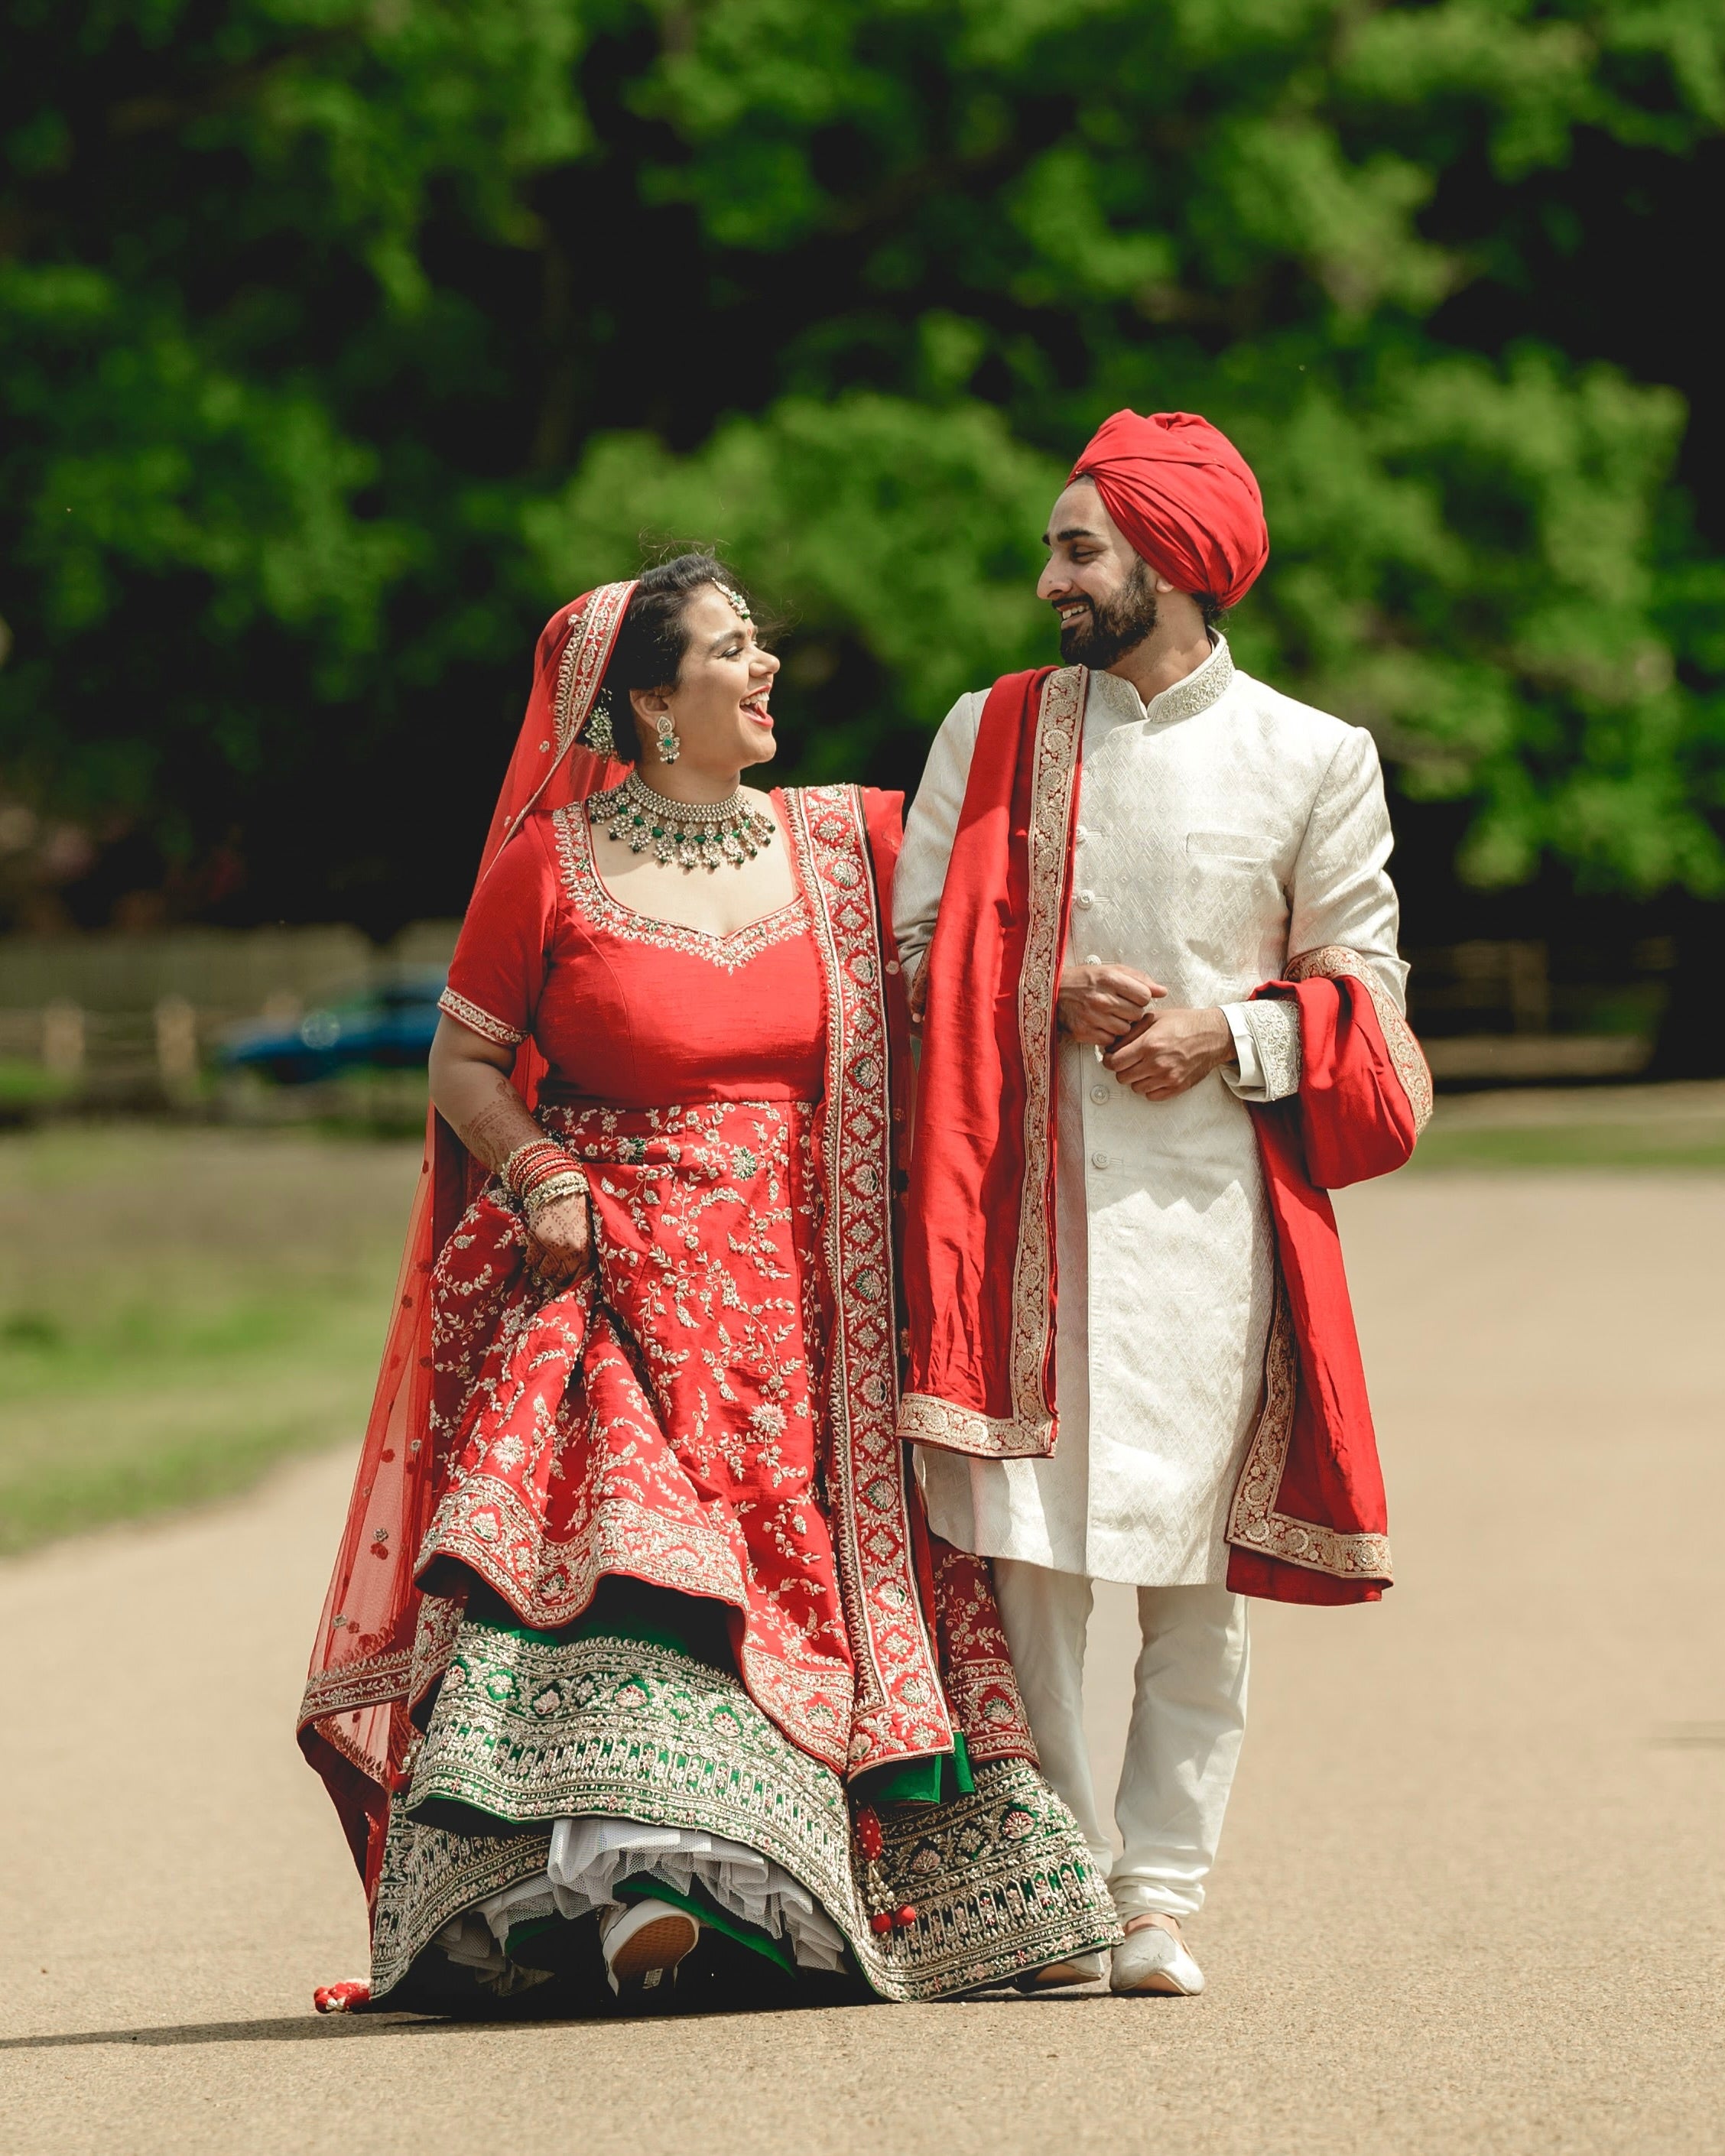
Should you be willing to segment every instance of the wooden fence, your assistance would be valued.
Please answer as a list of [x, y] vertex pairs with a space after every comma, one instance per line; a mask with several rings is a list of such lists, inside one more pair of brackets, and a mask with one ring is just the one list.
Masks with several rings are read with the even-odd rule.
[[[348, 927], [248, 931], [191, 930], [161, 937], [0, 939], [0, 1111], [56, 1106], [192, 1109], [208, 1105], [222, 1040], [236, 1025], [261, 1019], [290, 1027], [310, 1009], [358, 995], [403, 973], [435, 973], [447, 966], [459, 923], [418, 923], [383, 948]], [[321, 1094], [308, 1088], [298, 1104], [308, 1110], [323, 1104]]]
[[1676, 953], [1667, 939], [1645, 939], [1616, 947], [1551, 946], [1543, 941], [1476, 941], [1409, 951], [1410, 1016], [1440, 1083], [1500, 1083], [1634, 1077], [1647, 1066], [1666, 1004]]

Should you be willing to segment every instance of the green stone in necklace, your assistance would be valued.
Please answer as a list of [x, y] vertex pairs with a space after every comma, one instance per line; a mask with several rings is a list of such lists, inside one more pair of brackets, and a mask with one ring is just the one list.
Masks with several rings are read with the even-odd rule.
[[691, 871], [698, 866], [713, 873], [722, 861], [739, 869], [771, 843], [776, 828], [771, 817], [749, 804], [741, 788], [720, 803], [685, 803], [659, 794], [632, 771], [622, 785], [591, 796], [588, 805], [592, 824], [638, 854], [649, 850], [659, 861]]

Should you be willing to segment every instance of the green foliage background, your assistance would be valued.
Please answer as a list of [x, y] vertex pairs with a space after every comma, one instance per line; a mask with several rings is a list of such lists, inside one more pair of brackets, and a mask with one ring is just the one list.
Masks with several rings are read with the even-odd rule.
[[12, 653], [0, 675], [0, 788], [88, 821], [110, 841], [90, 888], [167, 879], [182, 909], [395, 921], [459, 906], [540, 620], [559, 599], [634, 566], [643, 539], [713, 539], [787, 615], [786, 737], [796, 773], [914, 776], [922, 743], [957, 691], [1049, 653], [1049, 624], [1030, 596], [1043, 516], [1074, 449], [1113, 408], [1202, 409], [1235, 436], [1263, 479], [1274, 557], [1231, 631], [1246, 665], [1378, 732], [1404, 798], [1455, 800], [1463, 874], [1511, 885], [1556, 861], [1584, 890], [1725, 891], [1725, 571], [1674, 481], [1688, 415], [1673, 375], [1712, 379], [1647, 331], [1645, 293], [1681, 309], [1683, 264], [1716, 244], [1725, 115], [1725, 14], [1710, 0], [6, 0], [0, 208], [0, 542]]

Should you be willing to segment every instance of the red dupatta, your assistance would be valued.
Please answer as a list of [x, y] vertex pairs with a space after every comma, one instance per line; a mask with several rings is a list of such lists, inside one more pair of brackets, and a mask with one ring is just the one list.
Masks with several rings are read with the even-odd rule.
[[[1055, 1449], [1055, 996], [1066, 935], [1087, 672], [1068, 667], [1003, 677], [986, 700], [932, 946], [903, 1265], [909, 1322], [909, 1363], [898, 1426], [913, 1441], [983, 1458], [1046, 1457]], [[1277, 1241], [1280, 1281], [1260, 1414], [1230, 1514], [1230, 1587], [1286, 1601], [1374, 1600], [1391, 1578], [1383, 1484], [1334, 1215], [1325, 1190], [1400, 1166], [1430, 1111], [1430, 1077], [1401, 1014], [1375, 995], [1353, 953], [1331, 949], [1291, 961], [1288, 978], [1257, 992], [1298, 1000], [1303, 1074], [1297, 1099], [1253, 1111]]]
[[985, 703], [930, 952], [903, 1264], [911, 1344], [899, 1430], [915, 1441], [987, 1457], [1046, 1456], [1055, 1447], [1055, 997], [1065, 938], [1086, 672], [1077, 668], [1029, 671], [998, 680]]
[[[415, 1557], [429, 1519], [434, 1462], [425, 1442], [431, 1370], [430, 1278], [436, 1255], [476, 1188], [477, 1165], [434, 1109], [429, 1113], [420, 1178], [412, 1207], [393, 1311], [341, 1542], [321, 1621], [298, 1723], [300, 1748], [325, 1780], [370, 1892], [381, 1856], [390, 1792], [413, 1732], [405, 1711], [419, 1593], [412, 1578]], [[578, 743], [635, 585], [626, 581], [599, 587], [553, 616], [540, 636], [528, 707], [485, 844], [477, 884], [527, 813], [587, 798], [622, 773]], [[528, 1041], [518, 1055], [512, 1081], [531, 1110], [545, 1065]]]

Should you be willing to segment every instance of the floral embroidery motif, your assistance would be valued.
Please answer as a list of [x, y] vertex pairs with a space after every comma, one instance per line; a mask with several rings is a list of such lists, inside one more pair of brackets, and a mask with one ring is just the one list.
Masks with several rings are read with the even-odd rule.
[[[413, 1660], [409, 1650], [393, 1650], [347, 1661], [322, 1671], [307, 1683], [300, 1714], [300, 1722], [321, 1721], [362, 1708], [370, 1708], [398, 1697], [404, 1690]], [[340, 1732], [333, 1727], [320, 1732], [342, 1749]]]
[[932, 1548], [939, 1642], [951, 1707], [973, 1762], [1011, 1758], [1037, 1764], [1036, 1750], [1016, 1681], [987, 1561], [935, 1539]]
[[434, 1281], [432, 1433], [439, 1466], [436, 1507], [415, 1570], [434, 1594], [457, 1565], [484, 1578], [531, 1626], [554, 1630], [581, 1615], [603, 1574], [625, 1573], [742, 1610], [741, 1671], [752, 1695], [793, 1742], [837, 1768], [847, 1760], [855, 1677], [834, 1550], [818, 1490], [824, 1437], [821, 1305], [813, 1109], [805, 1103], [717, 1101], [682, 1109], [545, 1108], [541, 1122], [589, 1167], [598, 1276], [548, 1295], [526, 1270], [524, 1228], [512, 1201], [495, 1184], [474, 1204], [446, 1245]]
[[419, 1597], [406, 1703], [409, 1713], [416, 1712], [441, 1680], [453, 1653], [462, 1619], [466, 1598], [423, 1594]]
[[706, 960], [726, 972], [736, 972], [779, 942], [809, 932], [808, 901], [800, 894], [779, 909], [723, 936], [649, 916], [618, 901], [603, 882], [593, 853], [591, 829], [584, 805], [576, 803], [554, 813], [551, 820], [557, 831], [563, 885], [579, 913], [594, 925], [619, 937]]
[[[840, 1779], [788, 1744], [734, 1679], [668, 1647], [603, 1635], [563, 1642], [532, 1640], [472, 1622], [464, 1625], [406, 1800], [393, 1807], [373, 1926], [373, 1997], [396, 1989], [447, 1922], [486, 1897], [545, 1871], [552, 1817], [598, 1814], [718, 1833], [768, 1856], [810, 1889], [844, 1933], [864, 1974], [880, 1995], [898, 2000], [933, 1999], [1009, 1979], [1019, 1971], [1118, 1942], [1113, 1906], [1070, 1815], [1029, 1767], [1015, 1759], [978, 1764], [975, 1794], [943, 1804], [880, 1805], [873, 1862], [857, 1847]], [[877, 1936], [869, 1926], [864, 1872], [897, 1907], [915, 1907], [915, 1921]], [[514, 1833], [466, 1834], [418, 1820], [449, 1805], [485, 1814]]]
[[1026, 1092], [1023, 1127], [1024, 1168], [1014, 1268], [1010, 1358], [1013, 1413], [1006, 1418], [984, 1416], [928, 1394], [906, 1394], [898, 1424], [902, 1437], [978, 1457], [1045, 1457], [1053, 1449], [1055, 1424], [1049, 1408], [1047, 1376], [1053, 1345], [1054, 1235], [1052, 1221], [1054, 1036], [1065, 887], [1088, 682], [1088, 670], [1072, 666], [1052, 672], [1042, 691], [1034, 748], [1028, 837], [1028, 921], [1019, 993], [1019, 1031]]
[[1343, 1578], [1392, 1579], [1393, 1569], [1388, 1536], [1376, 1533], [1348, 1533], [1277, 1512], [1276, 1507], [1292, 1434], [1298, 1379], [1298, 1362], [1286, 1289], [1278, 1277], [1275, 1310], [1266, 1355], [1265, 1399], [1230, 1507], [1226, 1538], [1231, 1543], [1296, 1566]]
[[1235, 671], [1226, 638], [1217, 634], [1209, 657], [1181, 680], [1152, 699], [1146, 716], [1153, 723], [1173, 722], [1196, 716], [1219, 702], [1232, 684]]
[[[841, 1779], [788, 1741], [730, 1674], [698, 1663], [675, 1647], [600, 1634], [559, 1641], [470, 1620], [462, 1626], [403, 1809], [415, 1819], [458, 1825], [471, 1812], [475, 1828], [498, 1822], [521, 1828], [562, 1816], [620, 1810], [649, 1790], [661, 1824], [707, 1827], [795, 1866], [824, 1899], [844, 1897], [848, 1867], [849, 1821]], [[674, 1748], [648, 1742], [667, 1723], [677, 1731]], [[709, 1785], [715, 1760], [727, 1770], [722, 1785]]]
[[1303, 1068], [1297, 1005], [1287, 1001], [1263, 1000], [1248, 1002], [1241, 1009], [1258, 1057], [1264, 1099], [1271, 1102], [1290, 1097], [1299, 1091]]
[[470, 1030], [498, 1045], [517, 1046], [525, 1036], [447, 986], [439, 998], [439, 1008]]
[[1374, 979], [1357, 953], [1343, 946], [1327, 946], [1289, 960], [1285, 977], [1294, 983], [1313, 978], [1332, 978], [1343, 975], [1361, 980], [1368, 993], [1392, 1062], [1414, 1115], [1416, 1135], [1425, 1128], [1433, 1111], [1434, 1091], [1430, 1072], [1416, 1038], [1398, 1006]]

